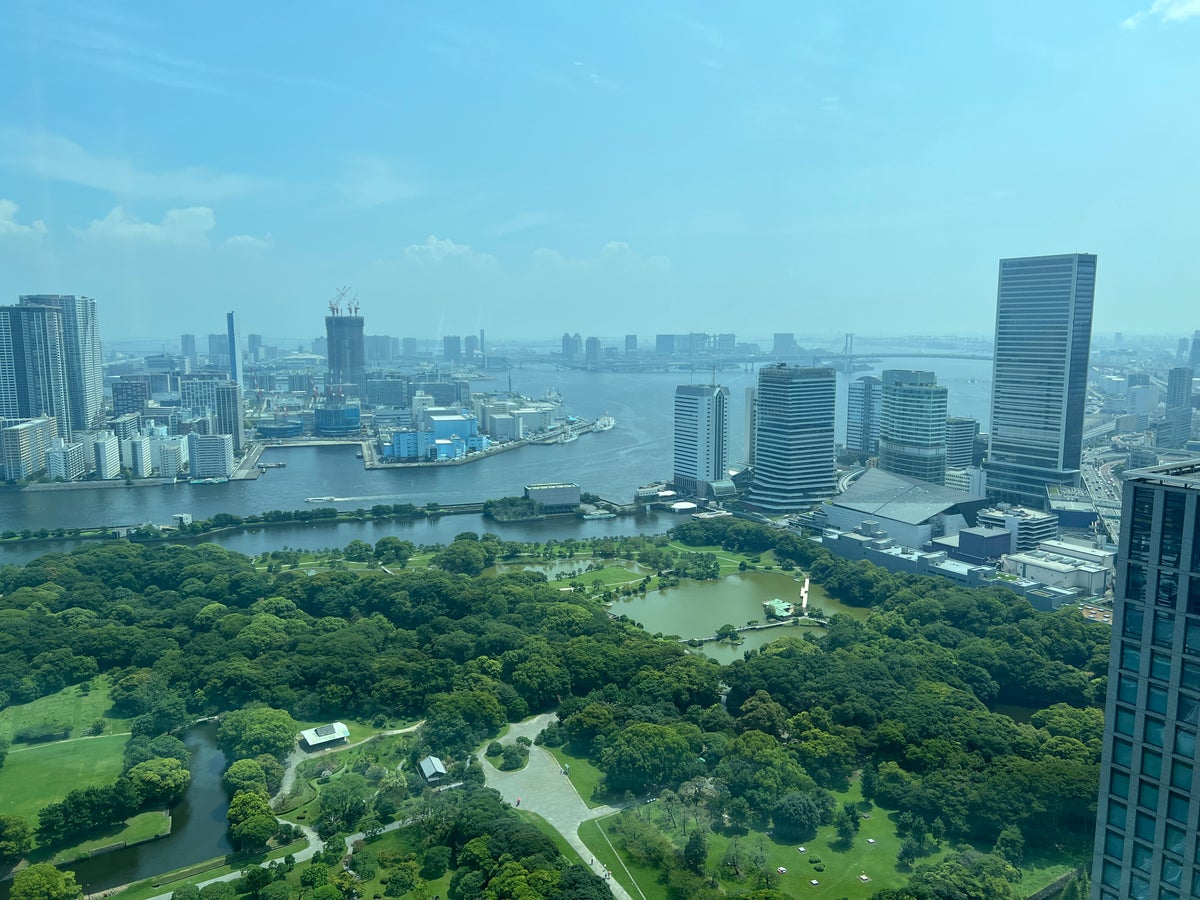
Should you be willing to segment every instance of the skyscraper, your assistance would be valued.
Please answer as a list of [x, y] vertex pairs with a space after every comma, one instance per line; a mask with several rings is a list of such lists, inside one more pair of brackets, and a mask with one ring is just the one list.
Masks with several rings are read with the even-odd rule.
[[24, 295], [20, 297], [21, 305], [46, 307], [58, 310], [61, 321], [63, 353], [70, 408], [70, 423], [60, 422], [60, 432], [86, 430], [102, 422], [104, 392], [102, 351], [97, 316], [96, 302], [93, 298], [71, 295]]
[[757, 385], [755, 419], [754, 474], [747, 501], [761, 509], [772, 512], [799, 510], [832, 496], [835, 490], [834, 445], [834, 427], [836, 396], [836, 374], [833, 368], [778, 365], [761, 367]]
[[365, 397], [366, 368], [363, 318], [356, 314], [342, 313], [340, 309], [334, 309], [333, 314], [325, 317], [327, 340], [327, 358], [328, 366], [327, 387], [348, 395]]
[[180, 339], [181, 355], [188, 359], [191, 369], [194, 370], [199, 367], [196, 339], [194, 334], [182, 334]]
[[880, 420], [882, 409], [882, 381], [876, 376], [864, 375], [850, 383], [848, 391], [846, 449], [852, 452], [870, 455], [875, 455], [879, 450]]
[[231, 434], [234, 453], [240, 453], [245, 446], [244, 413], [244, 404], [241, 386], [234, 381], [216, 383], [215, 390], [215, 401], [213, 409], [216, 416], [218, 434]]
[[443, 338], [443, 355], [446, 361], [451, 363], [455, 363], [460, 361], [462, 357], [462, 338], [458, 335], [445, 335]]
[[1176, 367], [1168, 370], [1168, 377], [1165, 404], [1166, 409], [1191, 408], [1192, 385], [1194, 374], [1190, 367]]
[[1200, 461], [1128, 471], [1124, 482], [1099, 797], [1092, 874], [1093, 896], [1106, 900], [1119, 898], [1196, 896], [1200, 891], [1200, 831], [1197, 826], [1198, 793], [1196, 771], [1197, 732], [1200, 725]]
[[946, 454], [947, 388], [937, 385], [934, 372], [910, 370], [884, 370], [883, 375], [879, 446], [879, 469], [937, 484], [945, 482]]
[[708, 496], [707, 486], [714, 481], [728, 479], [729, 411], [729, 389], [721, 385], [681, 385], [676, 388], [674, 403], [674, 451], [673, 482], [677, 491], [692, 496]]
[[1190, 353], [1188, 359], [1188, 365], [1193, 371], [1200, 370], [1200, 329], [1194, 332], [1191, 344]]
[[227, 315], [227, 350], [229, 361], [230, 380], [237, 385], [242, 385], [243, 381], [242, 372], [242, 362], [237, 317], [236, 313], [231, 311]]
[[1046, 487], [1053, 484], [1078, 485], [1097, 256], [1088, 253], [1001, 260], [999, 267], [989, 453], [985, 465], [989, 497], [1040, 509], [1046, 508]]
[[1169, 369], [1165, 402], [1165, 414], [1157, 429], [1157, 445], [1166, 448], [1181, 448], [1191, 438], [1193, 370], [1187, 366]]
[[71, 418], [67, 371], [64, 356], [61, 317], [57, 309], [30, 305], [0, 306], [0, 419], [24, 419], [50, 416], [55, 418], [59, 433], [67, 432]]
[[975, 441], [979, 431], [979, 422], [973, 418], [955, 417], [948, 417], [946, 424], [946, 468], [967, 468], [973, 466]]

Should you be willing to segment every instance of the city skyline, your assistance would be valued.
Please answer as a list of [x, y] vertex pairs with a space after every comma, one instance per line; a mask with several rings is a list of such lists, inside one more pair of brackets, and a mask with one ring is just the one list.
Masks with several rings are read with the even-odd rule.
[[1099, 329], [1164, 331], [1197, 294], [1187, 235], [1200, 184], [1190, 157], [1200, 126], [1191, 115], [1198, 8], [1184, 0], [1077, 0], [1068, 4], [904, 9], [770, 3], [753, 10], [682, 5], [494, 9], [378, 8], [337, 16], [270, 5], [233, 35], [223, 23], [238, 10], [76, 6], [53, 1], [0, 25], [8, 90], [1, 101], [0, 292], [87, 292], [138, 340], [161, 335], [162, 297], [173, 298], [173, 328], [200, 334], [219, 311], [242, 308], [246, 329], [264, 333], [308, 304], [318, 311], [338, 284], [354, 283], [381, 333], [468, 334], [485, 325], [496, 338], [510, 339], [572, 304], [580, 314], [570, 328], [593, 333], [615, 316], [662, 330], [685, 310], [714, 331], [732, 299], [756, 309], [766, 331], [812, 327], [833, 332], [848, 311], [885, 333], [905, 330], [916, 310], [963, 333], [985, 332], [993, 259], [1068, 249], [1104, 254], [1107, 264]]

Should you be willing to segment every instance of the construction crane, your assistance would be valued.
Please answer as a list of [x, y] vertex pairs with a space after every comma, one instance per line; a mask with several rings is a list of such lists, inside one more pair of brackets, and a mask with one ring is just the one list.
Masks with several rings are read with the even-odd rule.
[[[342, 304], [349, 292], [349, 286], [340, 288], [329, 302], [330, 315], [337, 316], [341, 315]], [[347, 302], [347, 306], [348, 312], [350, 306], [354, 301], [352, 300]]]

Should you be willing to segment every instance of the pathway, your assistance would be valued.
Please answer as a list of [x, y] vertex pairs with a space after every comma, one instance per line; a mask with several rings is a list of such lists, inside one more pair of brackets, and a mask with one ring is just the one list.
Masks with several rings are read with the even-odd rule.
[[[582, 858], [591, 860], [591, 869], [603, 878], [605, 869], [579, 837], [579, 828], [584, 822], [618, 812], [620, 807], [606, 806], [589, 809], [552, 754], [535, 744], [530, 749], [529, 761], [523, 769], [513, 772], [501, 772], [485, 759], [482, 764], [488, 786], [498, 791], [506, 802], [515, 806], [520, 799], [520, 808], [538, 814], [566, 839]], [[509, 743], [522, 736], [532, 739], [554, 719], [554, 713], [547, 713], [511, 726], [503, 742]], [[614, 878], [608, 878], [607, 882], [616, 900], [634, 900]]]

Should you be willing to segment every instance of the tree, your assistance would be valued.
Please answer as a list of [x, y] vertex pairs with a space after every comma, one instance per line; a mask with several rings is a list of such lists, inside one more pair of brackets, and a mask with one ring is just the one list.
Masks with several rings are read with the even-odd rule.
[[2, 815], [0, 819], [0, 868], [4, 868], [20, 859], [33, 848], [33, 832], [26, 820], [18, 816]]
[[261, 764], [253, 759], [238, 759], [233, 762], [222, 776], [222, 781], [225, 787], [231, 794], [248, 789], [259, 788], [263, 792], [268, 792], [267, 780]]
[[411, 541], [403, 540], [393, 536], [387, 536], [377, 541], [374, 547], [375, 560], [384, 565], [394, 565], [405, 566], [417, 549]]
[[278, 824], [273, 815], [256, 814], [231, 827], [231, 834], [242, 850], [257, 850], [265, 848], [278, 829]]
[[822, 823], [823, 817], [822, 806], [815, 795], [811, 793], [791, 792], [782, 797], [771, 812], [776, 833], [779, 837], [789, 841], [803, 840], [811, 838]]
[[643, 722], [629, 726], [617, 734], [612, 743], [601, 755], [606, 772], [606, 780], [610, 789], [642, 791], [651, 786], [658, 786], [680, 780], [684, 766], [693, 756], [685, 740], [674, 730], [666, 726]]
[[10, 896], [11, 900], [77, 900], [82, 894], [82, 889], [76, 882], [72, 872], [62, 871], [47, 863], [37, 863], [19, 872], [14, 876]]
[[683, 853], [683, 860], [686, 867], [691, 871], [697, 874], [703, 874], [707, 862], [708, 848], [707, 838], [703, 831], [698, 828], [693, 830], [685, 846]]
[[146, 801], [157, 801], [171, 805], [182, 797], [190, 782], [190, 771], [176, 758], [156, 758], [137, 764], [128, 772], [127, 777], [138, 792]]
[[201, 895], [200, 889], [193, 884], [185, 884], [175, 890], [171, 896], [171, 900], [200, 900]]
[[993, 849], [993, 854], [1002, 858], [1015, 867], [1019, 866], [1023, 860], [1025, 841], [1020, 829], [1013, 825], [1008, 825], [1000, 832]]
[[263, 706], [246, 708], [230, 712], [223, 716], [217, 734], [217, 742], [229, 757], [236, 759], [251, 758], [261, 754], [266, 754], [281, 760], [289, 754], [295, 745], [298, 728], [296, 723], [286, 711]]

